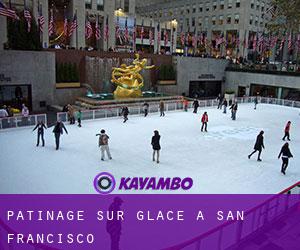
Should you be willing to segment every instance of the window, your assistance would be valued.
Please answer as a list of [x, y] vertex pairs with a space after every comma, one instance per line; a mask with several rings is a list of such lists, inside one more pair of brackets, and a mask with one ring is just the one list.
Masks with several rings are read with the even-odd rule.
[[239, 8], [240, 6], [240, 0], [236, 0], [236, 8]]
[[217, 2], [218, 1], [214, 0], [213, 5], [213, 10], [216, 10], [217, 8]]
[[251, 0], [251, 9], [254, 9], [254, 0]]
[[190, 12], [189, 6], [187, 6], [186, 13], [189, 14]]
[[192, 17], [192, 27], [196, 26], [195, 25], [195, 17]]
[[231, 24], [231, 19], [232, 19], [231, 15], [228, 15], [227, 18], [227, 24]]
[[252, 25], [253, 25], [253, 15], [251, 15], [250, 18], [249, 24]]
[[208, 26], [209, 18], [207, 17], [205, 17], [205, 25], [206, 29]]
[[262, 3], [261, 10], [261, 12], [264, 12], [265, 7], [265, 3]]
[[206, 4], [206, 11], [209, 12], [210, 8], [209, 4], [210, 6], [210, 3], [208, 1]]
[[223, 10], [224, 8], [224, 0], [222, 0], [220, 3], [220, 9]]
[[103, 11], [104, 9], [104, 0], [97, 0], [97, 10], [99, 11]]
[[232, 7], [232, 0], [228, 0], [228, 9], [231, 9]]
[[85, 0], [85, 8], [87, 9], [91, 9], [92, 7], [92, 1], [90, 0]]
[[214, 15], [212, 18], [212, 25], [216, 25], [216, 17]]
[[184, 13], [184, 7], [181, 7], [181, 9], [180, 14], [183, 15]]
[[258, 18], [259, 20], [258, 16], [256, 16], [255, 21], [255, 26], [258, 26]]
[[198, 20], [198, 24], [201, 28], [202, 26], [202, 18], [199, 17]]
[[200, 4], [199, 7], [199, 12], [203, 12], [203, 4]]
[[235, 24], [239, 24], [239, 14], [235, 14], [234, 22]]
[[193, 9], [192, 12], [195, 13], [196, 13], [196, 5], [193, 5]]
[[261, 2], [257, 1], [256, 10], [258, 11], [260, 8], [260, 3]]
[[186, 18], [186, 26], [189, 27], [190, 26], [190, 22], [189, 18]]
[[219, 18], [219, 25], [223, 25], [224, 21], [223, 19], [224, 19], [223, 15], [220, 15]]
[[129, 11], [129, 0], [124, 0], [124, 12], [128, 13]]
[[263, 27], [263, 22], [261, 21], [260, 23], [260, 27]]

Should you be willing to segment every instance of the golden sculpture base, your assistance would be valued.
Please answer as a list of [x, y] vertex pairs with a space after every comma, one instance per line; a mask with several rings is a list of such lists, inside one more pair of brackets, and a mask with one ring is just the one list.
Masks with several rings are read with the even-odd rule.
[[125, 89], [118, 86], [114, 92], [114, 98], [117, 99], [136, 98], [141, 97], [142, 97], [142, 91], [140, 90]]

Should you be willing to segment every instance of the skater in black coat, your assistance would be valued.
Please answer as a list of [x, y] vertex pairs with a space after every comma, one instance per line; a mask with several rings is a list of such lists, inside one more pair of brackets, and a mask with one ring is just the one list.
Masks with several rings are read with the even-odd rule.
[[199, 107], [199, 103], [197, 99], [195, 99], [193, 103], [193, 107], [194, 109], [193, 113], [197, 113], [197, 111]]
[[63, 129], [68, 135], [68, 132], [65, 127], [63, 123], [61, 121], [57, 121], [56, 125], [54, 127], [53, 132], [55, 136], [56, 146], [56, 150], [60, 149], [59, 148], [60, 141], [60, 137], [63, 133]]
[[128, 120], [128, 118], [129, 111], [128, 107], [124, 106], [122, 109], [122, 112], [121, 112], [124, 118], [123, 124], [124, 123]]
[[236, 115], [238, 107], [238, 106], [237, 102], [234, 102], [230, 108], [231, 109], [231, 113], [232, 115], [231, 116], [232, 120], [236, 120]]
[[40, 138], [40, 136], [42, 140], [42, 144], [43, 148], [45, 146], [44, 135], [44, 129], [48, 129], [47, 128], [43, 122], [44, 121], [39, 121], [38, 123], [33, 130], [34, 132], [37, 128], [38, 129], [37, 132], [37, 146], [36, 144], [37, 148], [39, 146]]
[[228, 103], [225, 97], [222, 105], [223, 105], [223, 113], [226, 114], [227, 110]]
[[144, 112], [144, 116], [145, 118], [148, 114], [149, 110], [149, 105], [146, 101], [143, 105]]
[[266, 148], [264, 146], [264, 136], [263, 138], [264, 131], [261, 131], [257, 137], [256, 142], [254, 146], [254, 151], [249, 155], [248, 156], [249, 160], [250, 159], [252, 155], [258, 151], [259, 152], [258, 155], [257, 161], [262, 161], [260, 157], [261, 155], [262, 149]]
[[282, 147], [280, 152], [278, 156], [278, 160], [282, 154], [282, 164], [281, 173], [286, 174], [286, 172], [285, 172], [288, 166], [289, 160], [289, 158], [292, 158], [293, 156], [291, 152], [290, 151], [289, 147], [289, 143], [285, 143]]
[[158, 131], [156, 129], [154, 132], [154, 136], [152, 138], [151, 143], [153, 150], [153, 161], [155, 161], [155, 152], [157, 155], [157, 163], [159, 163], [159, 153], [161, 148], [160, 143], [160, 136]]

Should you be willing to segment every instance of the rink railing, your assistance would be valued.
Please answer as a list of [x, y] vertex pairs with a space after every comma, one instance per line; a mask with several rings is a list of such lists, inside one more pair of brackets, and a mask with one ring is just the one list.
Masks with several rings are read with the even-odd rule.
[[[258, 232], [264, 227], [268, 226], [272, 222], [276, 221], [282, 216], [292, 209], [298, 209], [300, 201], [300, 182], [299, 182], [288, 188], [259, 205], [245, 212], [244, 220], [234, 221], [227, 222], [197, 237], [177, 245], [164, 249], [167, 250], [200, 250], [208, 249], [212, 250], [231, 249], [238, 249], [237, 246], [242, 243], [248, 240], [251, 235]], [[291, 195], [298, 195], [298, 199], [290, 199]]]
[[[91, 120], [105, 118], [109, 118], [121, 116], [121, 106], [107, 106], [105, 108], [92, 110], [82, 111], [82, 120]], [[258, 103], [271, 104], [300, 108], [300, 102], [296, 101], [280, 99], [264, 97], [258, 97]], [[165, 103], [165, 110], [166, 112], [170, 111], [183, 110], [183, 105], [182, 101], [170, 101]], [[211, 107], [219, 105], [217, 99], [209, 99], [207, 100], [199, 100], [199, 108]], [[142, 105], [135, 105], [129, 106], [128, 104], [129, 115], [138, 115], [144, 113], [144, 109]], [[239, 103], [253, 103], [256, 97], [239, 97], [234, 99]], [[150, 104], [148, 111], [150, 113], [159, 113], [159, 102]], [[64, 122], [68, 121], [68, 112], [58, 112], [57, 115], [57, 120], [60, 120]], [[188, 109], [192, 108], [193, 101], [190, 101], [188, 105]]]
[[39, 121], [43, 121], [46, 125], [47, 123], [47, 115], [45, 114], [39, 114], [35, 115], [29, 115], [28, 117], [18, 116], [8, 117], [4, 118], [0, 118], [0, 129], [16, 128], [20, 127], [35, 126], [38, 122]]

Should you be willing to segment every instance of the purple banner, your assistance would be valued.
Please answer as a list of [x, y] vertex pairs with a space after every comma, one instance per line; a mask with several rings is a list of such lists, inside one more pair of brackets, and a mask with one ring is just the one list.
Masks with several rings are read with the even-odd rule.
[[187, 250], [192, 249], [299, 249], [300, 235], [300, 194], [285, 194], [283, 195], [125, 195], [13, 195], [1, 195], [0, 214], [0, 249], [109, 249], [118, 250], [183, 249]]

